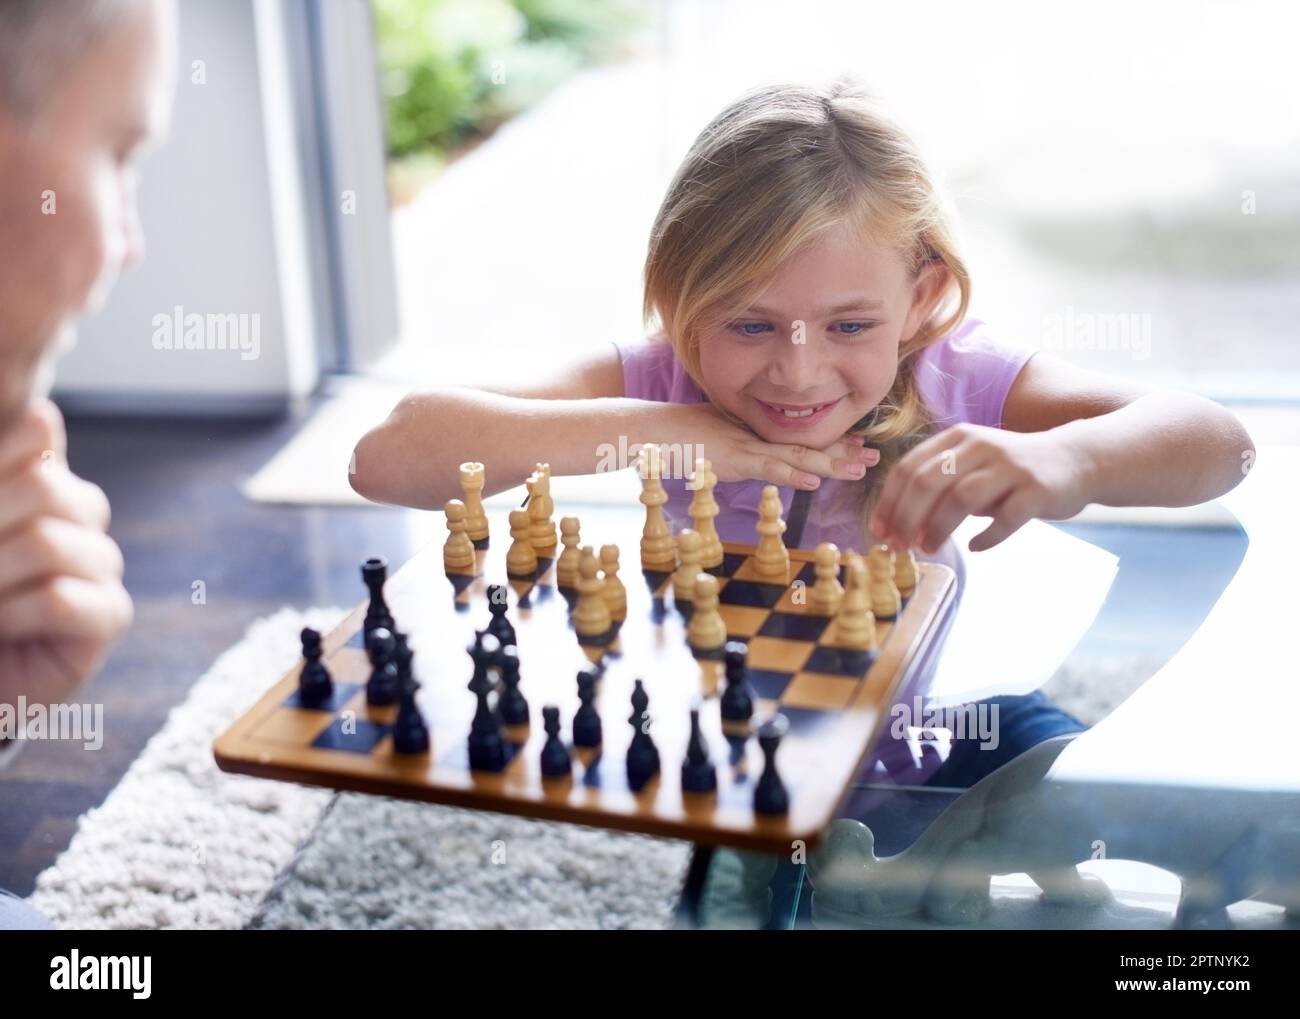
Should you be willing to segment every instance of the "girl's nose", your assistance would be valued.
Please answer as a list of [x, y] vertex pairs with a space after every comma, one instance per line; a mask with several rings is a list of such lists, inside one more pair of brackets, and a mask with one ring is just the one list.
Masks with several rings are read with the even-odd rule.
[[814, 391], [820, 382], [823, 368], [823, 359], [813, 340], [802, 333], [792, 331], [791, 335], [779, 346], [771, 368], [771, 382], [789, 392], [792, 398]]

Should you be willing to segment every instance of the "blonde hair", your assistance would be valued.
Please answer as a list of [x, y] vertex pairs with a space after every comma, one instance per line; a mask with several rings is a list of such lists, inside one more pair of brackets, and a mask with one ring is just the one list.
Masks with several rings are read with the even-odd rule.
[[913, 367], [917, 352], [954, 329], [966, 315], [970, 299], [970, 277], [957, 248], [954, 226], [939, 191], [910, 137], [883, 115], [869, 95], [852, 80], [841, 79], [826, 87], [768, 86], [749, 92], [724, 110], [696, 139], [673, 179], [656, 217], [646, 259], [644, 309], [647, 321], [656, 320], [690, 377], [707, 393], [699, 368], [699, 332], [723, 307], [741, 305], [764, 289], [778, 267], [823, 231], [848, 219], [868, 238], [900, 252], [914, 280], [929, 263], [942, 262], [949, 278], [920, 327], [900, 343], [899, 369], [891, 389], [874, 412], [850, 430], [883, 452], [880, 467], [870, 473], [861, 499], [864, 516], [874, 502], [881, 480], [906, 449], [928, 433], [934, 425], [919, 393]]

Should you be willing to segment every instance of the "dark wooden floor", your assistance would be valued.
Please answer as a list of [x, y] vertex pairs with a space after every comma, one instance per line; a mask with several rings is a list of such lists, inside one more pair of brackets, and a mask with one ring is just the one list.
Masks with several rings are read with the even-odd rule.
[[[68, 421], [72, 468], [105, 489], [114, 507], [113, 535], [123, 549], [127, 565], [126, 582], [136, 604], [136, 624], [115, 649], [103, 670], [78, 692], [78, 702], [104, 705], [104, 745], [95, 752], [69, 742], [31, 742], [0, 778], [0, 888], [28, 895], [38, 874], [66, 847], [81, 814], [102, 802], [168, 714], [223, 649], [238, 641], [249, 623], [284, 606], [347, 605], [363, 599], [357, 564], [364, 555], [381, 554], [400, 564], [415, 550], [411, 530], [433, 536], [432, 520], [409, 527], [407, 510], [263, 506], [248, 502], [238, 491], [239, 482], [256, 471], [297, 428], [299, 421], [215, 423], [74, 419]], [[206, 605], [193, 605], [191, 595], [196, 579], [206, 583]]]

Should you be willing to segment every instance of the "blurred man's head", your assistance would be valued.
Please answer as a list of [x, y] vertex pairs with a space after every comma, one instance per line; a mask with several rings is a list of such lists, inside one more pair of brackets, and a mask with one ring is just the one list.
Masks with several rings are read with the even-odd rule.
[[170, 107], [174, 13], [170, 0], [0, 0], [0, 426], [30, 398], [42, 366], [77, 317], [101, 301], [118, 273], [142, 255], [143, 247], [136, 207], [135, 164], [143, 148], [163, 131]]

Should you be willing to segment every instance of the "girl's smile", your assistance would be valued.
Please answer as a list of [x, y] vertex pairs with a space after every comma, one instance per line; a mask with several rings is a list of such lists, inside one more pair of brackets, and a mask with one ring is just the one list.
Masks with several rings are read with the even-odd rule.
[[807, 429], [817, 425], [839, 405], [840, 398], [827, 402], [810, 405], [798, 405], [770, 403], [754, 398], [770, 420], [780, 427], [795, 430]]

